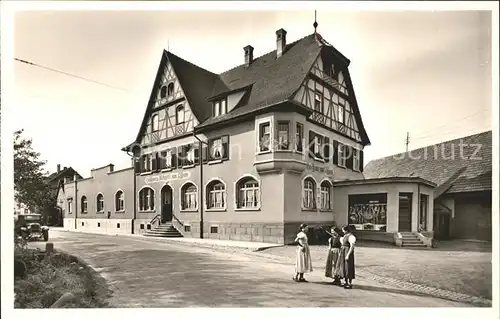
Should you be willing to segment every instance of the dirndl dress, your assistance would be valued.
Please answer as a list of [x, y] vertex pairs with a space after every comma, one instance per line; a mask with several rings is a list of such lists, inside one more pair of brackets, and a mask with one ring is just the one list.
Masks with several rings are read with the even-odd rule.
[[307, 273], [313, 271], [311, 258], [307, 235], [303, 232], [299, 232], [296, 237], [295, 242], [299, 243], [304, 247], [297, 246], [296, 256], [295, 273]]
[[325, 276], [329, 278], [336, 278], [340, 277], [340, 273], [341, 261], [340, 257], [341, 247], [341, 243], [339, 238], [329, 238], [329, 246], [325, 269]]
[[351, 241], [355, 242], [355, 237], [351, 234], [345, 236], [341, 238], [342, 246], [340, 250], [340, 255], [339, 257], [341, 262], [340, 273], [340, 277], [351, 280], [355, 278], [355, 267], [354, 250], [350, 255], [348, 260], [345, 260], [347, 254], [351, 246]]

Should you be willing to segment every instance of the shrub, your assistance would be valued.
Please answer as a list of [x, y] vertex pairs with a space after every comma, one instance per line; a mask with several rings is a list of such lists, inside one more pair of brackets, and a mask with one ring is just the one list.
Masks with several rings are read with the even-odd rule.
[[64, 308], [89, 308], [105, 306], [104, 301], [97, 297], [102, 288], [94, 273], [84, 265], [81, 264], [75, 257], [59, 253], [52, 254], [44, 258], [44, 254], [40, 250], [28, 249], [25, 246], [16, 244], [15, 253], [15, 258], [24, 262], [27, 266], [27, 276], [24, 278], [17, 278], [14, 285], [15, 297], [15, 308], [50, 308], [65, 292], [70, 292], [79, 298], [69, 304], [64, 305]]

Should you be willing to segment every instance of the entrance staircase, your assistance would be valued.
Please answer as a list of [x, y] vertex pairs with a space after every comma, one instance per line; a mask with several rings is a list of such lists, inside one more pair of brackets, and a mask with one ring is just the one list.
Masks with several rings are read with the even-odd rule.
[[150, 230], [147, 230], [144, 234], [144, 236], [153, 237], [170, 237], [168, 238], [177, 237], [183, 237], [183, 236], [174, 226], [172, 222], [168, 222], [164, 224], [161, 224], [157, 227]]
[[401, 232], [402, 238], [402, 247], [405, 247], [426, 248], [426, 245], [421, 241], [417, 235], [411, 232]]

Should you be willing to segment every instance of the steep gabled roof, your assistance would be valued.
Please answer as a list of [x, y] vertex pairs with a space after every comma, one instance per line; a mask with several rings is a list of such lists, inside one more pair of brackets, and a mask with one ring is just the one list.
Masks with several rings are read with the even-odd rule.
[[[492, 130], [480, 133], [410, 151], [409, 153], [402, 153], [370, 161], [364, 169], [364, 178], [407, 177], [412, 176], [419, 177], [433, 182], [438, 185], [436, 191], [438, 195], [465, 192], [492, 190]], [[464, 145], [461, 153], [460, 144]]]
[[209, 118], [212, 114], [212, 105], [207, 99], [212, 95], [214, 86], [222, 84], [218, 75], [195, 65], [192, 63], [185, 60], [170, 52], [166, 51], [165, 53], [171, 64], [188, 101], [192, 111], [200, 123]]
[[[320, 36], [317, 32], [287, 45], [281, 57], [277, 58], [275, 50], [254, 59], [249, 66], [243, 64], [218, 75], [183, 59], [168, 51], [164, 51], [158, 70], [146, 112], [135, 142], [138, 142], [147, 124], [148, 116], [154, 102], [155, 92], [159, 84], [165, 64], [170, 61], [192, 111], [199, 122], [195, 129], [200, 130], [217, 123], [228, 121], [283, 102], [289, 101], [298, 90], [304, 81], [322, 50], [327, 50], [349, 66], [350, 61]], [[245, 95], [241, 102], [227, 114], [212, 118], [212, 107], [211, 98], [232, 92], [237, 90], [245, 90]], [[358, 126], [364, 145], [369, 144], [369, 140], [359, 115], [356, 115]], [[128, 151], [132, 144], [121, 150]], [[353, 108], [358, 111], [357, 103], [354, 103]]]
[[200, 124], [197, 128], [201, 128], [255, 111], [261, 108], [288, 100], [299, 88], [320, 53], [321, 47], [316, 39], [314, 33], [287, 45], [282, 57], [276, 58], [276, 49], [260, 57], [255, 58], [249, 66], [243, 64], [239, 66], [220, 74], [221, 82], [214, 89], [213, 95], [218, 95], [225, 92], [252, 85], [245, 105], [237, 107], [227, 114], [219, 117], [211, 118]]

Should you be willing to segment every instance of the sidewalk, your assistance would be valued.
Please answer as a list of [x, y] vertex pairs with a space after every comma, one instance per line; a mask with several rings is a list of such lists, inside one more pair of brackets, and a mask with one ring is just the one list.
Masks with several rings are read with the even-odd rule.
[[207, 239], [195, 238], [189, 238], [185, 237], [179, 238], [153, 237], [147, 237], [141, 234], [120, 234], [97, 232], [77, 230], [72, 230], [64, 229], [61, 227], [53, 227], [49, 230], [53, 231], [72, 232], [76, 232], [100, 235], [115, 236], [123, 236], [139, 238], [149, 240], [161, 241], [166, 242], [177, 242], [185, 244], [196, 244], [205, 246], [222, 247], [231, 247], [247, 249], [254, 251], [259, 251], [270, 248], [283, 246], [282, 244], [278, 244], [259, 242], [238, 241], [230, 240]]

